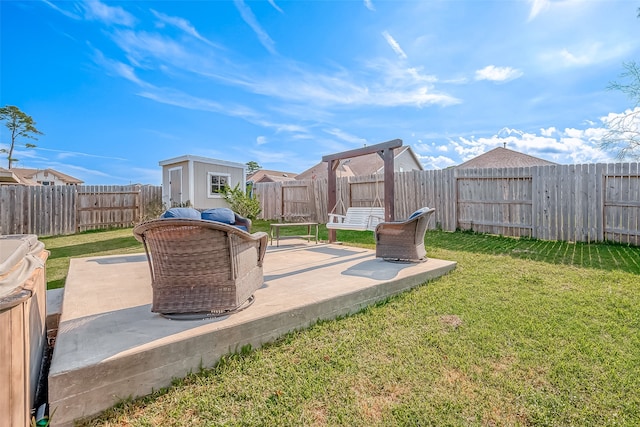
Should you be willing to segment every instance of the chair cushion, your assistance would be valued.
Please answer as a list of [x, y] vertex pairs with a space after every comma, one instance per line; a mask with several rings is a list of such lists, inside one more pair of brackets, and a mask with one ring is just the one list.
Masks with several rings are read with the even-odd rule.
[[246, 226], [236, 225], [233, 226], [235, 227], [246, 232], [248, 232], [248, 230]]
[[206, 220], [219, 222], [232, 225], [235, 224], [235, 216], [234, 212], [230, 209], [226, 208], [216, 208], [212, 209], [206, 210], [201, 213], [201, 219]]
[[178, 207], [174, 208], [171, 208], [162, 214], [161, 218], [183, 218], [200, 219], [201, 215], [199, 211], [193, 208], [183, 207]]
[[431, 208], [427, 207], [423, 207], [423, 208], [417, 210], [410, 215], [408, 219], [412, 219], [421, 214], [429, 210]]

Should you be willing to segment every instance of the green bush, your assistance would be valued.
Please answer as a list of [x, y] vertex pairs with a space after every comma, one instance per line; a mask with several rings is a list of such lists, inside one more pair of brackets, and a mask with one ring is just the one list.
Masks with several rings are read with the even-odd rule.
[[232, 189], [227, 186], [224, 192], [223, 197], [230, 206], [233, 211], [244, 217], [255, 220], [261, 212], [260, 202], [257, 197], [253, 198], [240, 188], [239, 184]]

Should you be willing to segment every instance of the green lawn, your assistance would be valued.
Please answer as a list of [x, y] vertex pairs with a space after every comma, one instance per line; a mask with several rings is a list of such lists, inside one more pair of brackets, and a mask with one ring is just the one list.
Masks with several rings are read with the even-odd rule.
[[[124, 402], [82, 426], [265, 426], [338, 426], [502, 426], [506, 425], [573, 426], [640, 426], [640, 248], [602, 244], [574, 244], [461, 233], [430, 231], [426, 236], [428, 256], [457, 261], [459, 266], [450, 274], [349, 317], [319, 323], [308, 329], [292, 333], [261, 349], [228, 356], [215, 367], [208, 367], [147, 398]], [[131, 236], [131, 229], [42, 240], [52, 252], [48, 275], [51, 286], [63, 285], [65, 257], [141, 251]], [[373, 247], [371, 232], [338, 232], [339, 241]], [[256, 229], [268, 227], [267, 223], [257, 222]], [[52, 272], [51, 263], [57, 263], [57, 273]]]

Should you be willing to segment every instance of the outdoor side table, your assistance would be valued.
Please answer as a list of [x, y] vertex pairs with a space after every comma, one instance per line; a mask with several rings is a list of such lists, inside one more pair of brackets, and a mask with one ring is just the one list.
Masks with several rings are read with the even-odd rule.
[[276, 246], [279, 246], [280, 234], [280, 229], [287, 227], [296, 227], [307, 226], [307, 234], [300, 237], [307, 237], [309, 243], [312, 236], [311, 231], [311, 227], [315, 226], [315, 239], [316, 245], [318, 242], [318, 222], [299, 222], [297, 223], [274, 223], [270, 224], [270, 237], [271, 245], [273, 244], [274, 234], [275, 230]]

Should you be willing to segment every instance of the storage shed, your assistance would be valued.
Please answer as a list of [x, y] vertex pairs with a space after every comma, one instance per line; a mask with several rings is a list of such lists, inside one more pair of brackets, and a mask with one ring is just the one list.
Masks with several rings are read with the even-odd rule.
[[229, 207], [221, 194], [226, 185], [233, 189], [237, 184], [242, 189], [246, 189], [246, 165], [239, 163], [190, 155], [185, 155], [158, 162], [162, 169], [163, 201], [166, 207], [185, 206], [189, 205], [197, 209], [207, 209], [221, 207]]

